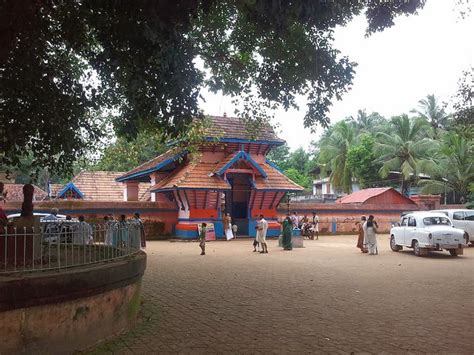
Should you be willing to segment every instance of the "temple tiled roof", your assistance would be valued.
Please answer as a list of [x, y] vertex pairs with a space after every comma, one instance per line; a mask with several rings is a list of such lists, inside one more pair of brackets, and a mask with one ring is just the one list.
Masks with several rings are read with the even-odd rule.
[[257, 190], [274, 190], [297, 191], [302, 191], [304, 188], [297, 184], [292, 181], [287, 177], [279, 171], [266, 163], [259, 164], [267, 174], [267, 178], [257, 177], [254, 184]]
[[170, 159], [172, 159], [179, 154], [181, 150], [179, 147], [175, 147], [156, 157], [148, 161], [129, 171], [117, 177], [118, 180], [121, 181], [126, 180], [134, 175], [146, 172], [157, 167], [161, 164], [165, 162]]
[[[82, 171], [71, 180], [74, 185], [83, 195], [84, 200], [113, 201], [123, 201], [123, 183], [116, 182], [116, 178], [124, 174], [123, 172], [97, 171]], [[150, 186], [150, 183], [139, 183], [139, 200], [147, 200], [147, 191]], [[51, 195], [56, 197], [67, 185], [56, 184], [52, 184], [51, 189]]]
[[211, 126], [206, 131], [207, 137], [218, 138], [248, 140], [264, 141], [273, 142], [282, 144], [285, 141], [277, 137], [273, 129], [268, 123], [264, 127], [254, 134], [248, 131], [246, 125], [243, 121], [236, 117], [218, 116], [207, 116], [211, 121]]
[[[4, 186], [4, 190], [3, 194], [6, 201], [23, 201], [24, 199], [23, 192], [23, 188], [24, 184], [15, 184], [6, 183]], [[34, 188], [33, 201], [42, 201], [47, 197], [47, 193], [36, 185], [33, 185]]]
[[213, 175], [213, 171], [217, 165], [216, 163], [200, 162], [188, 161], [175, 171], [173, 172], [150, 189], [151, 192], [158, 191], [169, 190], [174, 188], [187, 189], [216, 189], [225, 190], [230, 189], [230, 185], [220, 177]]

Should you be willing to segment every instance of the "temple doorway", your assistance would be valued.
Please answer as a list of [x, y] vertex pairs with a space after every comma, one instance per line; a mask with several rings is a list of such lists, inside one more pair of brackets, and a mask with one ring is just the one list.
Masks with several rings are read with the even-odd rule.
[[233, 224], [238, 226], [237, 235], [248, 235], [249, 221], [249, 210], [248, 210], [251, 191], [248, 175], [244, 174], [234, 174], [226, 176], [232, 188], [231, 191], [226, 192], [225, 211], [231, 213]]

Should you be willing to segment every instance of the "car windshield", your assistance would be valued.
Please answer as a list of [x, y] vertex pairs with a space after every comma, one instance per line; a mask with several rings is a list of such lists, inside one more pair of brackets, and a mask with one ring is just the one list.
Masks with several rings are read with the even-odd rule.
[[450, 226], [451, 224], [450, 220], [446, 217], [437, 217], [432, 216], [434, 217], [425, 217], [423, 220], [424, 225], [426, 226], [433, 225], [445, 225]]

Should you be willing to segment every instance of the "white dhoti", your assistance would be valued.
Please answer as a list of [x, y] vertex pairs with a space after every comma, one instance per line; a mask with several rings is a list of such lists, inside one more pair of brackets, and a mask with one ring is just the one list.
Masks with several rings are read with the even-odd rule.
[[364, 243], [368, 249], [368, 253], [372, 255], [378, 254], [377, 244], [377, 240], [375, 231], [373, 227], [367, 227], [365, 231], [365, 239]]
[[234, 238], [233, 231], [232, 232], [232, 227], [230, 224], [227, 227], [226, 231], [225, 229], [225, 235], [227, 240], [230, 240]]

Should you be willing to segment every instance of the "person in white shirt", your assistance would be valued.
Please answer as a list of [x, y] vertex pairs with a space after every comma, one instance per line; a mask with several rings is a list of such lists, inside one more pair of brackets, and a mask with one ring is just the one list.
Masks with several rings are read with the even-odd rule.
[[260, 219], [258, 222], [257, 236], [257, 240], [260, 244], [262, 251], [259, 252], [261, 253], [268, 253], [268, 249], [266, 241], [266, 237], [268, 228], [268, 222], [265, 220], [263, 215], [260, 215]]

